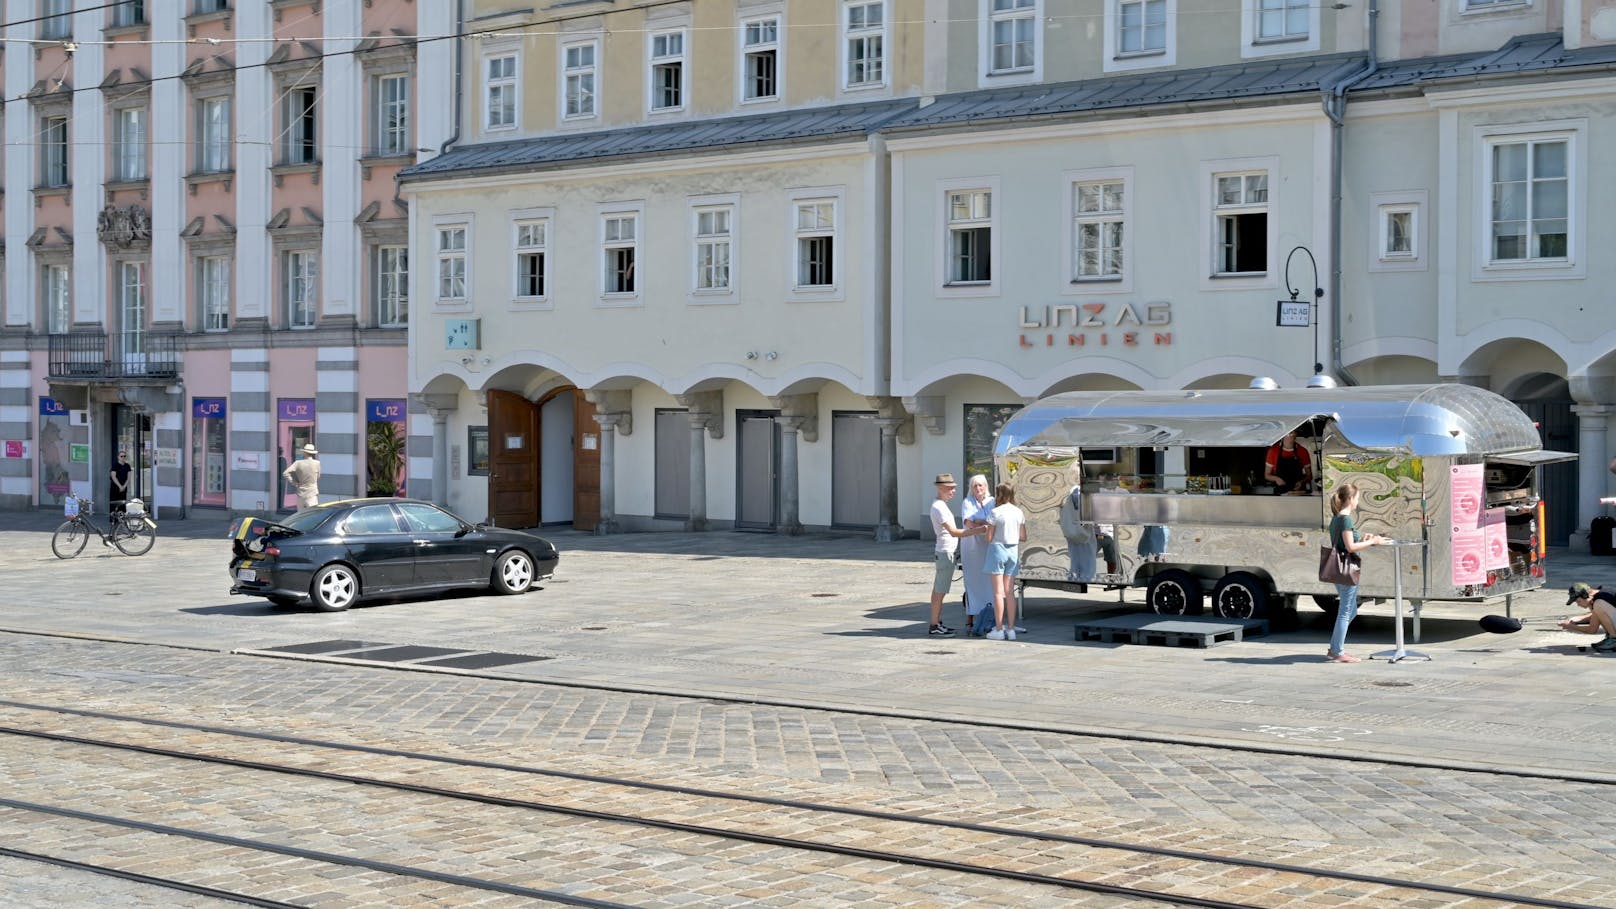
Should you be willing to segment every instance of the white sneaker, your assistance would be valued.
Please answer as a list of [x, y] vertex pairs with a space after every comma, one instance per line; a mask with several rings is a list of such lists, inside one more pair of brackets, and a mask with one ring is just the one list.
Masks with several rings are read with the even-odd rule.
[[1016, 635], [1017, 629], [1011, 628], [1005, 630], [1005, 639], [1012, 641], [1016, 639]]
[[1019, 625], [1014, 627], [1014, 632], [1019, 633], [1026, 633], [1027, 629]]
[[990, 640], [1006, 640], [1006, 633], [1004, 630], [996, 628], [986, 634], [986, 638]]

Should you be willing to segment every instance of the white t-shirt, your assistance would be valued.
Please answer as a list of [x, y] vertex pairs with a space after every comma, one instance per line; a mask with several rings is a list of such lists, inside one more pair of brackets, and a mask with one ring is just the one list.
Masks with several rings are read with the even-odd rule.
[[1025, 520], [1024, 512], [1015, 504], [1002, 504], [995, 507], [991, 513], [991, 522], [993, 526], [993, 541], [1013, 548], [1019, 544]]
[[935, 538], [934, 551], [940, 554], [945, 553], [952, 554], [958, 549], [958, 538], [948, 532], [946, 528], [951, 525], [957, 528], [958, 524], [954, 520], [947, 502], [941, 499], [935, 499], [930, 508], [930, 518]]

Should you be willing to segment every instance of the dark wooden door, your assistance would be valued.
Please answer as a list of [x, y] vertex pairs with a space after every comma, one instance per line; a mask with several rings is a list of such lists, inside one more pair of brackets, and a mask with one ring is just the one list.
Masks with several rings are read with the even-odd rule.
[[598, 527], [601, 513], [601, 473], [600, 450], [601, 428], [595, 421], [596, 408], [580, 391], [573, 394], [574, 406], [574, 466], [573, 475], [574, 489], [573, 528], [581, 531], [592, 532]]
[[536, 405], [518, 393], [491, 389], [487, 394], [490, 434], [489, 521], [497, 526], [512, 528], [534, 527], [539, 523], [539, 411]]

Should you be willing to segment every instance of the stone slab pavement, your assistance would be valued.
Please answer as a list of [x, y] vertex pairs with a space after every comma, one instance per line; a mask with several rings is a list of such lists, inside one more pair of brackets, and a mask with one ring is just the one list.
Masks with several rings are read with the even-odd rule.
[[[1012, 727], [1568, 774], [1616, 782], [1599, 755], [1616, 746], [1616, 712], [1610, 694], [1616, 659], [1577, 650], [1595, 639], [1556, 630], [1568, 583], [1616, 581], [1616, 560], [1553, 552], [1546, 589], [1516, 598], [1513, 611], [1527, 626], [1512, 636], [1482, 633], [1475, 607], [1428, 605], [1418, 648], [1434, 657], [1430, 662], [1328, 664], [1322, 658], [1330, 627], [1323, 615], [1304, 607], [1301, 627], [1206, 650], [1076, 642], [1074, 623], [1140, 605], [1140, 592], [1081, 595], [1028, 591], [1027, 633], [1014, 642], [928, 637], [929, 542], [875, 543], [865, 535], [815, 534], [793, 538], [743, 533], [587, 535], [565, 530], [544, 531], [563, 551], [560, 572], [544, 588], [516, 598], [468, 594], [382, 603], [336, 614], [281, 610], [228, 593], [226, 524], [223, 517], [165, 521], [154, 552], [138, 559], [92, 549], [66, 563], [51, 556], [48, 539], [60, 516], [35, 512], [0, 514], [0, 630], [247, 653], [331, 639], [457, 647], [546, 657], [481, 673], [496, 677], [938, 719], [962, 718]], [[1394, 629], [1389, 604], [1367, 607], [1348, 640], [1360, 656], [1391, 647]], [[961, 625], [957, 585], [944, 619]]]

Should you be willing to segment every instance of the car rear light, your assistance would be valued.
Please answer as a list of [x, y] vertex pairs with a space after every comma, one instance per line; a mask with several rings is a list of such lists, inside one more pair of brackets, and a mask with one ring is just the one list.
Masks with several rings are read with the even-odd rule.
[[275, 546], [266, 542], [262, 551], [265, 556], [274, 557], [278, 557], [280, 554], [280, 550]]

